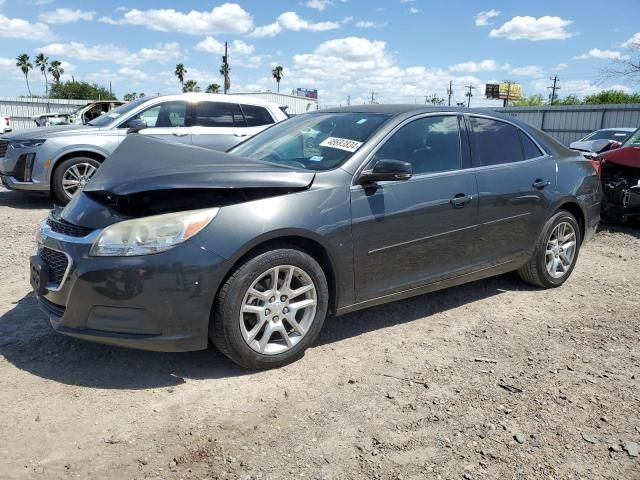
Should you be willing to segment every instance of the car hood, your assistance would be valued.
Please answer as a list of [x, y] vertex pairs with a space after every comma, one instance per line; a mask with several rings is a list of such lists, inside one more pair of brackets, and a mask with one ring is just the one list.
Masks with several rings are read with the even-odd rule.
[[306, 188], [312, 183], [315, 173], [307, 170], [292, 168], [193, 146], [173, 143], [137, 134], [130, 134], [108, 158], [85, 188], [85, 192], [107, 192], [120, 196], [160, 190], [193, 189]]
[[2, 138], [11, 141], [16, 140], [39, 139], [44, 139], [72, 135], [76, 135], [95, 134], [101, 130], [99, 127], [80, 125], [57, 125], [59, 126], [43, 127], [20, 130], [10, 134], [3, 135]]
[[634, 168], [640, 168], [640, 147], [634, 146], [629, 146], [611, 150], [600, 155], [601, 159], [607, 162], [629, 167]]
[[587, 152], [591, 152], [598, 153], [608, 148], [610, 144], [615, 141], [604, 139], [598, 139], [596, 140], [578, 141], [570, 143], [570, 148], [576, 150]]

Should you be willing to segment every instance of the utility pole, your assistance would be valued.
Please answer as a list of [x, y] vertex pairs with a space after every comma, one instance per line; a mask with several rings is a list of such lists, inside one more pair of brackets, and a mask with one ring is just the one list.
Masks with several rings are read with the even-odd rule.
[[111, 96], [113, 95], [112, 88], [112, 83], [110, 79], [109, 84], [109, 91]]
[[371, 93], [370, 104], [373, 104], [374, 102], [374, 95], [375, 93], [372, 89]]
[[468, 98], [467, 103], [467, 108], [470, 108], [470, 103], [472, 95], [473, 97], [472, 90], [476, 88], [472, 85], [466, 85], [465, 88], [468, 88], [468, 92], [464, 95]]
[[503, 82], [507, 84], [507, 95], [505, 99], [503, 101], [503, 107], [507, 107], [508, 106], [509, 98], [510, 100], [511, 87], [514, 82], [507, 80], [508, 81]]
[[347, 98], [347, 105], [350, 106], [351, 104], [351, 98], [350, 94]]
[[228, 59], [228, 44], [229, 43], [225, 42], [225, 52], [223, 58], [224, 81], [224, 94], [227, 94], [228, 90], [229, 82]]
[[449, 84], [449, 88], [447, 89], [448, 101], [448, 105], [450, 108], [451, 104], [451, 100], [453, 93], [452, 85], [452, 81], [450, 81]]
[[550, 105], [553, 105], [554, 101], [556, 98], [556, 93], [560, 88], [557, 84], [558, 80], [559, 80], [557, 75], [556, 75], [552, 78], [549, 79], [553, 81], [553, 85], [548, 87], [547, 88], [551, 90], [550, 97]]

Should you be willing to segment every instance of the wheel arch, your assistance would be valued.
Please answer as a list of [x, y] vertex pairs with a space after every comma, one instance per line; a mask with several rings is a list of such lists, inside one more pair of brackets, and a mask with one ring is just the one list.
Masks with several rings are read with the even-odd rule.
[[563, 210], [567, 211], [573, 215], [576, 219], [578, 223], [580, 230], [580, 235], [581, 243], [584, 242], [586, 227], [586, 217], [585, 213], [582, 208], [577, 201], [573, 200], [566, 200], [560, 204], [556, 210], [556, 211]]
[[85, 157], [92, 158], [101, 163], [105, 160], [107, 155], [101, 152], [92, 150], [83, 150], [67, 152], [61, 155], [55, 159], [53, 163], [53, 167], [49, 171], [49, 175], [48, 175], [50, 185], [53, 178], [58, 167], [65, 161], [72, 158], [77, 157]]

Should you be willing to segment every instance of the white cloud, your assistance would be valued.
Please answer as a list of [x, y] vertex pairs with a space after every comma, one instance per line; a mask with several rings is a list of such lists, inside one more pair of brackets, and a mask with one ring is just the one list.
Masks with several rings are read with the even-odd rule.
[[597, 48], [593, 48], [586, 53], [574, 57], [572, 58], [580, 60], [591, 59], [595, 59], [616, 60], [627, 59], [629, 56], [623, 55], [619, 51], [603, 50]]
[[57, 8], [56, 10], [43, 13], [39, 15], [39, 19], [43, 22], [51, 24], [64, 24], [77, 22], [81, 20], [90, 21], [95, 18], [96, 13], [92, 11], [84, 11], [77, 9], [75, 10], [67, 8]]
[[355, 23], [356, 28], [380, 28], [386, 26], [387, 24], [383, 22], [379, 22], [360, 20]]
[[537, 18], [529, 16], [516, 16], [502, 25], [500, 28], [491, 30], [490, 37], [503, 37], [512, 40], [528, 40], [533, 41], [566, 39], [572, 37], [573, 33], [567, 31], [566, 27], [573, 23], [571, 20], [567, 20], [557, 16], [545, 16]]
[[456, 64], [449, 67], [449, 70], [453, 72], [470, 72], [468, 73], [487, 71], [493, 71], [497, 70], [501, 68], [495, 60], [491, 59], [486, 59], [479, 62], [474, 62], [472, 61]]
[[137, 80], [144, 80], [148, 79], [148, 75], [144, 72], [138, 69], [129, 67], [123, 67], [118, 70], [119, 74], [124, 76], [133, 78]]
[[52, 39], [54, 36], [47, 25], [43, 23], [32, 23], [26, 20], [15, 18], [12, 19], [0, 14], [0, 37], [24, 39], [29, 40], [44, 40], [44, 41]]
[[251, 33], [251, 36], [258, 37], [272, 37], [280, 33], [284, 30], [299, 31], [304, 30], [316, 32], [331, 30], [339, 28], [338, 22], [310, 22], [301, 18], [296, 12], [285, 12], [279, 16], [274, 23], [258, 27]]
[[414, 7], [410, 7], [412, 8], [409, 8], [408, 12], [412, 14], [416, 14], [420, 12], [420, 9]]
[[103, 44], [87, 45], [83, 43], [75, 42], [68, 43], [54, 43], [41, 47], [39, 50], [49, 55], [66, 57], [88, 61], [106, 61], [126, 65], [134, 65], [149, 62], [157, 62], [162, 63], [182, 58], [184, 54], [180, 49], [180, 45], [174, 42], [172, 43], [160, 44], [152, 48], [143, 48], [136, 52], [130, 52], [125, 48], [110, 44]]
[[636, 47], [640, 46], [640, 32], [638, 32], [631, 37], [620, 45], [624, 48], [629, 48]]
[[509, 72], [511, 75], [526, 76], [536, 77], [540, 77], [544, 75], [544, 71], [542, 67], [538, 65], [527, 65], [529, 66], [517, 67], [512, 68]]
[[499, 16], [501, 12], [492, 8], [491, 10], [487, 11], [483, 11], [478, 13], [475, 18], [475, 26], [487, 26], [494, 22], [490, 22], [491, 19]]
[[[232, 65], [237, 64], [244, 67], [255, 68], [261, 65], [262, 61], [262, 57], [255, 54], [255, 46], [236, 39], [228, 45], [229, 60]], [[219, 41], [213, 37], [209, 36], [197, 44], [193, 48], [196, 50], [214, 54], [224, 55], [224, 43]]]
[[561, 63], [557, 65], [552, 69], [555, 71], [561, 71], [567, 68], [568, 66], [568, 64], [566, 63]]
[[329, 6], [333, 4], [334, 3], [330, 0], [310, 0], [306, 2], [306, 6], [309, 8], [315, 9], [319, 11], [323, 11]]
[[253, 28], [252, 16], [239, 5], [234, 3], [226, 3], [214, 8], [210, 11], [199, 11], [193, 10], [187, 13], [180, 12], [173, 9], [157, 9], [143, 10], [133, 9], [126, 12], [121, 19], [113, 19], [109, 17], [102, 17], [100, 21], [112, 24], [123, 24], [143, 26], [151, 30], [167, 32], [177, 32], [195, 35], [228, 33], [241, 34], [246, 33]]

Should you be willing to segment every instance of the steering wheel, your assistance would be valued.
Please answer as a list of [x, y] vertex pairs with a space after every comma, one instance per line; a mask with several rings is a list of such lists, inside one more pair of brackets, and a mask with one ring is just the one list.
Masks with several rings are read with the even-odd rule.
[[261, 160], [265, 161], [280, 164], [288, 164], [295, 167], [306, 169], [306, 167], [303, 163], [296, 160], [283, 159], [275, 150]]

